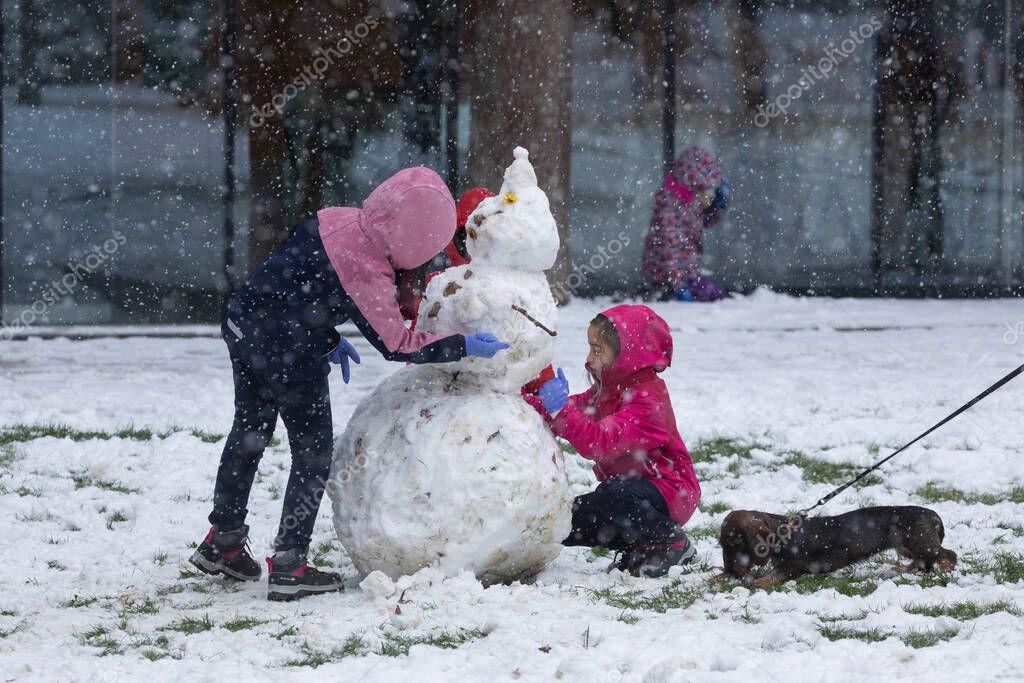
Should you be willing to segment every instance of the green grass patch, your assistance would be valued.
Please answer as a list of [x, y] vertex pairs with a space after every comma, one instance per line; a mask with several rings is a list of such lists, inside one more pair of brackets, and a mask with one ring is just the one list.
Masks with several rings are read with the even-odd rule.
[[[736, 457], [728, 465], [726, 469], [729, 474], [736, 476], [743, 474], [749, 467], [748, 461], [752, 459], [752, 451], [756, 449], [768, 451], [772, 449], [771, 445], [754, 439], [743, 439], [732, 437], [718, 437], [699, 441], [690, 451], [691, 459], [695, 464], [708, 463], [722, 459]], [[863, 470], [861, 466], [850, 463], [833, 463], [809, 456], [799, 451], [787, 450], [779, 453], [776, 462], [766, 466], [771, 471], [783, 465], [792, 465], [801, 470], [804, 479], [809, 483], [839, 484], [851, 479]], [[856, 484], [857, 488], [880, 484], [883, 480], [875, 475], [868, 475]]]
[[148, 597], [142, 600], [138, 600], [133, 598], [128, 599], [124, 604], [122, 608], [122, 615], [156, 614], [159, 610], [159, 605], [151, 598]]
[[706, 514], [717, 514], [731, 510], [732, 506], [728, 503], [721, 501], [706, 503], [702, 501], [699, 504], [699, 509]]
[[282, 640], [287, 637], [295, 636], [298, 632], [296, 628], [292, 626], [288, 626], [280, 632], [274, 636], [275, 639]]
[[178, 579], [198, 579], [206, 575], [198, 569], [190, 565], [185, 565], [179, 571]]
[[987, 557], [969, 556], [962, 561], [972, 573], [991, 574], [995, 579], [997, 583], [1016, 583], [1024, 578], [1024, 555], [1019, 553], [999, 552]]
[[179, 660], [183, 658], [183, 653], [176, 653], [165, 650], [146, 649], [141, 653], [144, 658], [150, 661], [156, 661], [167, 658]]
[[307, 667], [316, 668], [325, 664], [336, 662], [347, 657], [360, 656], [369, 652], [369, 647], [361, 635], [351, 634], [346, 639], [342, 645], [329, 651], [318, 650], [310, 646], [306, 641], [300, 646], [301, 658], [288, 661], [284, 666], [299, 667]]
[[64, 571], [68, 568], [57, 560], [51, 560], [47, 562], [48, 568], [53, 569], [59, 571]]
[[382, 656], [398, 657], [407, 656], [411, 647], [415, 645], [426, 645], [443, 649], [456, 649], [467, 642], [485, 637], [485, 633], [478, 629], [470, 629], [458, 628], [456, 631], [430, 635], [418, 636], [407, 636], [396, 633], [384, 633], [377, 653]]
[[122, 654], [124, 649], [118, 640], [113, 637], [108, 628], [101, 625], [96, 625], [85, 632], [78, 634], [79, 642], [86, 646], [97, 648], [101, 650], [100, 656], [106, 656], [116, 654]]
[[41, 497], [43, 492], [39, 489], [31, 488], [23, 485], [16, 488], [14, 492], [21, 497]]
[[1003, 522], [998, 522], [995, 527], [1012, 532], [1014, 537], [1019, 537], [1024, 536], [1024, 525], [1013, 525]]
[[869, 643], [884, 641], [893, 634], [878, 628], [867, 629], [827, 624], [822, 624], [818, 626], [818, 630], [821, 635], [831, 641], [835, 641], [847, 639], [854, 639]]
[[319, 543], [314, 551], [311, 563], [316, 566], [325, 565], [331, 565], [332, 555], [336, 557], [338, 551], [335, 547], [333, 540], [327, 540]]
[[694, 464], [709, 462], [719, 459], [731, 457], [735, 455], [743, 459], [750, 459], [752, 450], [756, 449], [767, 450], [770, 446], [761, 442], [731, 437], [717, 437], [710, 439], [700, 440], [689, 450], [691, 459]]
[[574, 455], [579, 454], [576, 448], [572, 446], [569, 442], [563, 439], [559, 438], [557, 441], [562, 450], [566, 453]]
[[954, 582], [952, 575], [947, 573], [937, 573], [931, 572], [922, 574], [914, 573], [902, 573], [893, 579], [894, 583], [898, 585], [915, 585], [922, 588], [945, 587]]
[[978, 603], [966, 601], [935, 605], [919, 604], [903, 604], [903, 610], [907, 613], [931, 617], [945, 616], [963, 621], [975, 619], [983, 616], [1000, 612], [1005, 612], [1014, 616], [1021, 616], [1021, 610], [1015, 604], [1005, 600], [989, 603]]
[[87, 607], [97, 602], [98, 598], [94, 597], [80, 597], [77, 594], [70, 599], [62, 603], [61, 606], [65, 608], [78, 608]]
[[16, 515], [16, 520], [24, 522], [38, 522], [50, 519], [52, 517], [48, 513], [36, 512], [22, 515]]
[[[782, 463], [794, 466], [801, 470], [804, 481], [815, 484], [841, 484], [851, 479], [866, 468], [850, 463], [834, 463], [811, 457], [799, 451], [787, 451], [783, 454]], [[882, 479], [878, 476], [871, 474], [863, 478], [853, 486], [859, 488], [882, 484]]]
[[183, 651], [172, 651], [170, 648], [170, 640], [168, 636], [164, 634], [153, 636], [147, 634], [135, 639], [132, 643], [132, 647], [137, 648], [148, 648], [141, 651], [141, 656], [150, 661], [156, 661], [167, 658], [178, 660], [183, 658]]
[[843, 621], [857, 621], [865, 619], [869, 613], [867, 610], [862, 610], [854, 614], [848, 615], [825, 616], [827, 615], [817, 615], [818, 621], [825, 624]]
[[97, 479], [84, 472], [71, 473], [71, 478], [74, 483], [76, 490], [84, 488], [93, 487], [125, 494], [132, 494], [139, 493], [141, 490], [128, 487], [118, 482], [109, 480]]
[[192, 635], [212, 629], [214, 625], [208, 615], [204, 615], [201, 619], [186, 617], [178, 621], [159, 628], [158, 630], [174, 630], [188, 635]]
[[223, 624], [221, 628], [234, 632], [250, 629], [268, 622], [251, 617], [239, 617]]
[[[44, 437], [51, 437], [76, 441], [121, 439], [141, 441], [148, 441], [154, 438], [165, 439], [174, 434], [185, 431], [206, 443], [215, 443], [226, 436], [194, 428], [188, 429], [173, 427], [159, 432], [148, 428], [137, 428], [132, 424], [112, 431], [75, 429], [67, 425], [56, 423], [34, 425], [19, 424], [0, 427], [0, 449], [14, 443], [25, 442]], [[0, 457], [0, 467], [4, 464]]]
[[848, 570], [830, 573], [810, 574], [799, 577], [793, 581], [794, 585], [790, 587], [787, 583], [767, 587], [763, 589], [770, 592], [782, 591], [787, 592], [795, 592], [802, 595], [814, 593], [823, 590], [833, 589], [842, 595], [850, 597], [863, 597], [871, 594], [879, 587], [877, 582], [868, 578], [859, 579], [852, 576], [852, 572]]
[[696, 526], [689, 526], [685, 528], [686, 534], [693, 540], [709, 539], [712, 538], [717, 539], [720, 531], [720, 525], [712, 523]]
[[115, 523], [119, 523], [129, 521], [129, 519], [121, 510], [115, 510], [106, 518], [106, 528], [113, 531]]
[[916, 649], [933, 646], [939, 643], [950, 639], [958, 634], [959, 629], [948, 629], [946, 630], [913, 630], [901, 635], [900, 639], [908, 646]]
[[[195, 428], [192, 428], [188, 430], [191, 435], [205, 443], [216, 443], [226, 438], [226, 435], [218, 434]], [[165, 436], [161, 436], [161, 438], [166, 438]]]
[[927, 503], [953, 502], [963, 504], [977, 504], [992, 505], [1003, 502], [1008, 502], [1016, 504], [1024, 503], [1024, 486], [1019, 486], [1005, 491], [999, 492], [976, 494], [967, 493], [956, 488], [942, 486], [934, 482], [930, 482], [924, 486], [917, 489], [914, 493]]
[[645, 611], [663, 613], [671, 609], [680, 609], [690, 607], [702, 596], [717, 591], [718, 582], [708, 582], [690, 586], [685, 586], [680, 578], [675, 578], [654, 592], [646, 592], [640, 589], [621, 591], [611, 587], [600, 589], [585, 589], [591, 598], [622, 610]]
[[5, 639], [10, 636], [19, 631], [23, 630], [26, 624], [26, 621], [22, 621], [9, 628], [4, 628], [0, 627], [0, 639]]
[[12, 444], [8, 443], [0, 442], [0, 472], [8, 470], [13, 463], [17, 460], [19, 456]]

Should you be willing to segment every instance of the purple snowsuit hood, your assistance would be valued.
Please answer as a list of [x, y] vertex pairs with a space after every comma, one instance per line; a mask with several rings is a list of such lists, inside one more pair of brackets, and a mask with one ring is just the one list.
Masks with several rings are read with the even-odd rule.
[[419, 267], [441, 252], [454, 236], [456, 217], [455, 202], [441, 178], [432, 170], [422, 167], [412, 167], [398, 172], [379, 185], [363, 202], [362, 209], [351, 207], [326, 207], [317, 213], [320, 235], [327, 255], [343, 287], [389, 349], [394, 352], [413, 352], [444, 337], [407, 330], [399, 309], [395, 271]]

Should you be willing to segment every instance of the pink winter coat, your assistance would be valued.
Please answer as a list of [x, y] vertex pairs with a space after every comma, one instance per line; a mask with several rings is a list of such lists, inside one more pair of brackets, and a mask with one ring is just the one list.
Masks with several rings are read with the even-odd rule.
[[365, 200], [361, 209], [350, 207], [328, 207], [318, 211], [319, 231], [327, 255], [345, 290], [390, 351], [410, 354], [444, 337], [409, 330], [403, 321], [397, 297], [396, 271], [419, 267], [443, 250], [454, 236], [456, 217], [455, 202], [441, 178], [432, 170], [422, 167], [414, 167], [400, 171], [379, 185]]
[[536, 397], [525, 397], [545, 417], [554, 433], [571, 443], [582, 456], [595, 462], [593, 470], [600, 481], [615, 477], [641, 476], [652, 482], [664, 496], [671, 516], [679, 525], [685, 524], [692, 515], [700, 499], [701, 492], [689, 454], [679, 434], [666, 385], [657, 375], [671, 364], [672, 340], [667, 324], [649, 307], [638, 305], [621, 305], [602, 312], [612, 322], [620, 338], [620, 353], [613, 366], [604, 370], [600, 383], [581, 394], [571, 396], [567, 405], [552, 419]]

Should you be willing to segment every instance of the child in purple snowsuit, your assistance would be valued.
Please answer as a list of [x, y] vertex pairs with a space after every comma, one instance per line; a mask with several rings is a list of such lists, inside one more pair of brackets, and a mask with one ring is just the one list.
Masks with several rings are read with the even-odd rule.
[[703, 250], [703, 231], [713, 226], [725, 211], [731, 198], [731, 191], [714, 156], [700, 147], [692, 146], [683, 151], [655, 195], [649, 233], [646, 238], [642, 266], [643, 277], [648, 290], [685, 301], [715, 301], [727, 296], [726, 292], [709, 279], [700, 275], [698, 269], [698, 258]]

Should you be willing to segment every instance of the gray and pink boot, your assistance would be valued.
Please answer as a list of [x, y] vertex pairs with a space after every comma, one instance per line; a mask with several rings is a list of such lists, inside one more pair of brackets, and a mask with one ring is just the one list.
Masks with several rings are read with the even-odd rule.
[[268, 599], [274, 601], [290, 601], [313, 595], [344, 590], [342, 578], [339, 574], [321, 571], [307, 564], [305, 549], [294, 548], [284, 551], [277, 551], [272, 558], [266, 558], [269, 572], [268, 585]]
[[255, 581], [261, 578], [261, 569], [257, 561], [252, 556], [247, 545], [248, 525], [243, 525], [237, 529], [225, 531], [219, 531], [211, 527], [204, 541], [198, 547], [191, 557], [190, 562], [203, 572], [214, 575], [222, 574], [233, 579], [244, 581]]
[[633, 565], [630, 569], [632, 574], [645, 576], [651, 578], [657, 578], [665, 576], [671, 567], [690, 563], [696, 554], [696, 549], [691, 541], [682, 529], [678, 528], [664, 544], [638, 549]]

